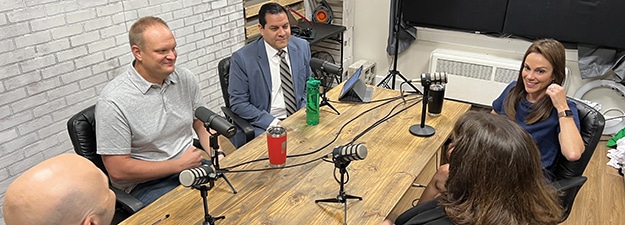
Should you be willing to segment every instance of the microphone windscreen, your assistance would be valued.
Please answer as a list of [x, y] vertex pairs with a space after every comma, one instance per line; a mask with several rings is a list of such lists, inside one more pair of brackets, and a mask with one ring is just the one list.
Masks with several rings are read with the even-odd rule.
[[195, 111], [195, 117], [205, 123], [211, 123], [210, 118], [214, 113], [208, 109], [204, 107], [198, 107]]
[[311, 58], [310, 61], [310, 67], [313, 69], [321, 69], [323, 64], [324, 60], [323, 60], [316, 58]]
[[314, 70], [321, 70], [327, 73], [332, 74], [341, 74], [341, 70], [342, 70], [340, 66], [321, 59], [315, 58], [311, 58], [310, 63], [310, 67]]
[[236, 127], [229, 122], [224, 118], [220, 116], [208, 109], [204, 107], [198, 107], [195, 111], [195, 117], [205, 123], [208, 123], [211, 128], [226, 137], [229, 138], [235, 135], [236, 131]]
[[367, 148], [364, 144], [360, 143], [361, 144], [351, 145], [341, 146], [334, 149], [333, 155], [335, 159], [341, 160], [346, 162], [360, 160], [365, 159], [368, 154]]
[[325, 71], [331, 74], [341, 74], [341, 67], [338, 65], [328, 62], [324, 62], [323, 66], [325, 69]]
[[213, 169], [208, 165], [202, 165], [202, 166], [195, 168], [184, 170], [179, 174], [179, 181], [183, 186], [187, 187], [204, 184], [210, 181], [210, 179], [215, 179], [210, 175], [214, 173]]

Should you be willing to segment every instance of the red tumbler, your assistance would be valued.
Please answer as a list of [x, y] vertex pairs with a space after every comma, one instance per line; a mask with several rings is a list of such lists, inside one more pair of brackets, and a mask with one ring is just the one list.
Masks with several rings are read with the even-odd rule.
[[286, 128], [278, 125], [268, 127], [267, 132], [268, 155], [270, 164], [274, 166], [284, 166], [286, 162], [287, 148], [287, 135]]

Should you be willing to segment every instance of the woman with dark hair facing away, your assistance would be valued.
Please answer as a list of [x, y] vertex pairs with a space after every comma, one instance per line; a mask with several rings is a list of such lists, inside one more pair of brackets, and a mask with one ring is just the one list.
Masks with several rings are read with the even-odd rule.
[[574, 102], [566, 100], [566, 90], [561, 86], [565, 79], [565, 48], [561, 43], [553, 39], [541, 39], [533, 42], [525, 53], [517, 81], [512, 82], [492, 104], [492, 113], [503, 115], [514, 121], [531, 134], [541, 153], [542, 166], [546, 177], [552, 181], [555, 161], [560, 152], [568, 161], [575, 161], [580, 158], [584, 150], [584, 145], [579, 130], [580, 125], [578, 111]]
[[[518, 125], [504, 117], [482, 112], [470, 111], [461, 117], [456, 123], [452, 132], [452, 139], [449, 166], [449, 176], [445, 184], [445, 189], [441, 195], [433, 200], [419, 204], [400, 215], [394, 223], [398, 225], [414, 225], [418, 224], [429, 225], [447, 224], [494, 225], [504, 224], [509, 225], [540, 225], [557, 224], [560, 220], [562, 213], [555, 188], [548, 184], [541, 169], [540, 153], [530, 135]], [[391, 220], [386, 220], [381, 224], [392, 224]]]

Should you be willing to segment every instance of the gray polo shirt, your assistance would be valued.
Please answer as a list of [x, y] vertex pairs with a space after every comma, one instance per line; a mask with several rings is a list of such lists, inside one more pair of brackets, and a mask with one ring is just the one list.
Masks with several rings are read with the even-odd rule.
[[[165, 80], [162, 86], [148, 82], [138, 74], [131, 63], [127, 71], [110, 81], [102, 91], [96, 105], [96, 126], [97, 152], [101, 155], [121, 155], [128, 154], [135, 159], [150, 161], [162, 161], [180, 157], [183, 151], [191, 146], [194, 135], [193, 126], [194, 112], [198, 107], [206, 105], [202, 98], [197, 79], [189, 70], [178, 67]], [[137, 184], [125, 182], [123, 183], [113, 183], [113, 185], [128, 192]]]

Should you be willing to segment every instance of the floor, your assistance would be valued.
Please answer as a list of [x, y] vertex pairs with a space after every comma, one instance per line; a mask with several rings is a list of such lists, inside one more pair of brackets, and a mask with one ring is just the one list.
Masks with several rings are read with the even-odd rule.
[[610, 137], [604, 137], [596, 149], [584, 173], [588, 180], [584, 185], [576, 197], [570, 217], [562, 224], [567, 225], [620, 225], [625, 224], [625, 181], [623, 177], [619, 175], [616, 169], [606, 164], [610, 159], [606, 156], [609, 149], [606, 145], [606, 140]]

